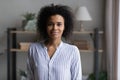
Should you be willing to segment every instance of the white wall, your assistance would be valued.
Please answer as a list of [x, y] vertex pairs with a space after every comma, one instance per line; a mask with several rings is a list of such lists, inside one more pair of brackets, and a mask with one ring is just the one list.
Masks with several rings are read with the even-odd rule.
[[[0, 65], [2, 64], [4, 66], [6, 66], [7, 63], [6, 62], [6, 52], [4, 51], [6, 48], [6, 29], [10, 27], [20, 27], [21, 23], [21, 15], [27, 12], [31, 12], [36, 13], [40, 10], [41, 7], [47, 4], [52, 4], [50, 3], [59, 4], [64, 4], [69, 6], [73, 9], [74, 13], [78, 7], [81, 6], [85, 6], [87, 7], [89, 12], [92, 17], [93, 20], [89, 22], [85, 22], [84, 27], [85, 25], [85, 29], [92, 29], [96, 27], [100, 27], [100, 28], [104, 27], [104, 8], [105, 0], [0, 0], [0, 53], [5, 53], [5, 54], [4, 54], [0, 57], [0, 61], [2, 58], [2, 62], [0, 62]], [[83, 54], [83, 53], [81, 54], [82, 58], [83, 70], [85, 74], [91, 73], [93, 70], [93, 55], [92, 53], [88, 54], [87, 53]], [[1, 65], [0, 67], [0, 69], [2, 69], [3, 71], [0, 70], [0, 76], [0, 80], [6, 80], [6, 67], [2, 68], [1, 67]], [[76, 24], [75, 28], [78, 29], [79, 27], [78, 22], [76, 22]], [[21, 58], [19, 59], [18, 57], [18, 61], [19, 63]], [[23, 67], [24, 65], [25, 64], [20, 63], [21, 64], [22, 64]], [[89, 63], [85, 63], [87, 62], [89, 61]], [[4, 74], [4, 79], [3, 77]]]

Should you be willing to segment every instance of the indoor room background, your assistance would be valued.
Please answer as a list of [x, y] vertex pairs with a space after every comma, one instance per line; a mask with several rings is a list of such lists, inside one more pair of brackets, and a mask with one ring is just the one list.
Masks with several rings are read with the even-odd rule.
[[[33, 13], [37, 14], [40, 9], [42, 6], [54, 3], [55, 4], [61, 4], [70, 6], [73, 9], [74, 15], [76, 11], [80, 6], [86, 6], [87, 10], [88, 8], [89, 13], [93, 20], [84, 22], [84, 29], [87, 30], [94, 30], [95, 28], [99, 28], [100, 30], [104, 30], [105, 22], [104, 24], [105, 18], [105, 1], [107, 0], [0, 0], [0, 80], [7, 80], [7, 50], [6, 52], [7, 44], [7, 29], [10, 28], [14, 27], [17, 28], [21, 28], [22, 24], [22, 15], [26, 13], [27, 12]], [[83, 75], [88, 75], [92, 73], [93, 73], [94, 69], [94, 52], [91, 52], [87, 53], [81, 53], [81, 54], [82, 67]], [[18, 51], [17, 56], [16, 62], [17, 71], [20, 69], [22, 70], [26, 70], [26, 61], [27, 53], [21, 52], [19, 53]], [[79, 30], [80, 26], [79, 21], [76, 21], [75, 24], [75, 30]], [[100, 63], [99, 67], [101, 71], [104, 66], [105, 69], [106, 65], [102, 65], [101, 58], [100, 59]], [[18, 71], [17, 74], [17, 78], [19, 78], [19, 76]], [[100, 57], [102, 57], [101, 55], [104, 53], [100, 53]]]

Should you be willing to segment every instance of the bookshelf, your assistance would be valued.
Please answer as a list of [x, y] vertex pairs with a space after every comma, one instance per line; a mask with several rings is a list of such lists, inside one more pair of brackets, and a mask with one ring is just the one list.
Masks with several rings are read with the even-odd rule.
[[[36, 36], [36, 32], [30, 31], [26, 31], [18, 30], [15, 28], [8, 28], [7, 31], [7, 59], [8, 69], [7, 67], [8, 75], [7, 73], [8, 80], [16, 80], [16, 53], [19, 52], [23, 52], [27, 53], [27, 50], [23, 50], [19, 48], [17, 48], [17, 41], [16, 37], [17, 39], [17, 34], [22, 35], [26, 34], [28, 35], [35, 34]], [[81, 32], [77, 31], [73, 31], [73, 34], [82, 35], [92, 35], [90, 34], [94, 35], [94, 42], [93, 40], [94, 44], [94, 48], [91, 48], [87, 50], [82, 50], [81, 48], [80, 52], [83, 53], [89, 53], [94, 52], [95, 59], [93, 60], [95, 60], [94, 64], [94, 68], [96, 76], [97, 79], [99, 75], [98, 72], [99, 72], [98, 67], [99, 63], [98, 65], [99, 60], [98, 62], [99, 58], [98, 59], [99, 53], [103, 53], [104, 50], [103, 49], [99, 49], [99, 42], [98, 44], [99, 40], [99, 35], [104, 34], [104, 32], [102, 31], [98, 31], [100, 30], [96, 29], [92, 31], [85, 31]]]

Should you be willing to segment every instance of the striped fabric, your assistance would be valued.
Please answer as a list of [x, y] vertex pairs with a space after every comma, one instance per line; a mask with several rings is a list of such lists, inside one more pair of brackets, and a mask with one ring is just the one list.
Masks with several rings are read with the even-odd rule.
[[47, 52], [47, 49], [43, 43], [44, 42], [41, 42], [37, 43], [32, 43], [30, 46], [28, 53], [27, 65], [28, 71], [28, 80], [82, 80], [82, 76], [81, 63], [80, 54], [78, 48], [76, 46], [72, 45], [62, 42], [60, 44], [57, 48], [57, 49], [51, 59], [50, 58]]

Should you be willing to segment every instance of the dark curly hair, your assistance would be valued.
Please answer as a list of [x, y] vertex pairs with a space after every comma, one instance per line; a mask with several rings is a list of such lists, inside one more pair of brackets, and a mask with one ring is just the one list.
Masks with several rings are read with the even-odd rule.
[[41, 8], [39, 14], [38, 12], [37, 23], [37, 30], [39, 34], [40, 32], [40, 36], [41, 35], [43, 39], [47, 39], [48, 38], [47, 29], [46, 30], [47, 26], [47, 22], [49, 18], [50, 17], [57, 14], [62, 16], [64, 18], [65, 24], [65, 29], [62, 35], [62, 37], [65, 37], [63, 38], [68, 39], [70, 36], [73, 30], [73, 24], [74, 26], [73, 22], [74, 22], [73, 18], [73, 14], [71, 8], [67, 6], [63, 5], [55, 5], [51, 4], [53, 5], [49, 5]]

